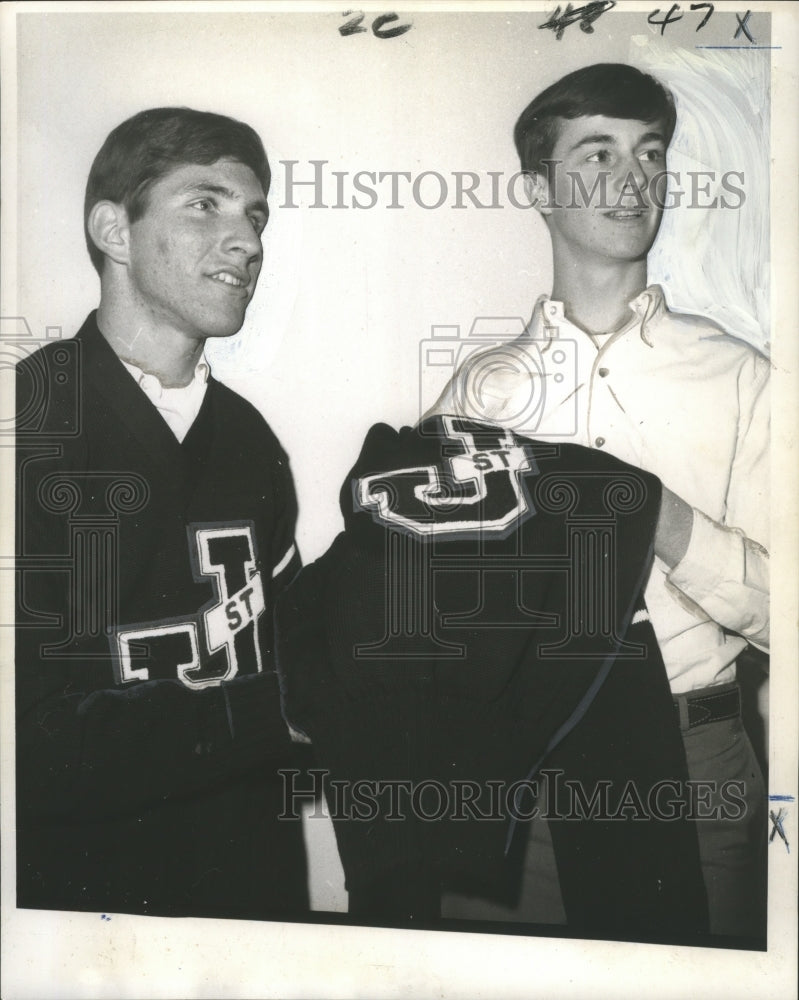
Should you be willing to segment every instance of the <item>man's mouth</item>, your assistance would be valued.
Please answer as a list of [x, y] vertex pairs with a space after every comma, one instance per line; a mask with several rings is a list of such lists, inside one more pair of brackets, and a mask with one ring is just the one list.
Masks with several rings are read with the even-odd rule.
[[213, 273], [209, 276], [214, 280], [235, 288], [243, 288], [247, 286], [249, 282], [239, 275], [230, 271], [225, 270]]
[[616, 220], [624, 221], [625, 220], [634, 220], [642, 218], [648, 214], [645, 209], [624, 209], [612, 210], [605, 213], [606, 217]]

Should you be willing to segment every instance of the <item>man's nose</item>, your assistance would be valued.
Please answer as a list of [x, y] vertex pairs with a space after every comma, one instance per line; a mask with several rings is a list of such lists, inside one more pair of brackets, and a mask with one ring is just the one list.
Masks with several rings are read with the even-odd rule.
[[226, 221], [226, 230], [224, 240], [224, 248], [229, 251], [239, 251], [247, 257], [248, 262], [253, 260], [260, 259], [262, 255], [262, 245], [260, 237], [251, 220], [245, 214], [228, 217]]
[[633, 196], [646, 191], [648, 184], [648, 176], [641, 160], [636, 156], [631, 155], [620, 160], [614, 177], [614, 185], [621, 194], [628, 194]]

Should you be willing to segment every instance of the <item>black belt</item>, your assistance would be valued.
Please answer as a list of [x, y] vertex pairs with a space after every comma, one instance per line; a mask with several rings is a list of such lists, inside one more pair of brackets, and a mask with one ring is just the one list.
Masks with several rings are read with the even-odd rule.
[[739, 717], [741, 713], [740, 689], [737, 684], [732, 683], [674, 696], [674, 707], [680, 728], [684, 732], [704, 724]]

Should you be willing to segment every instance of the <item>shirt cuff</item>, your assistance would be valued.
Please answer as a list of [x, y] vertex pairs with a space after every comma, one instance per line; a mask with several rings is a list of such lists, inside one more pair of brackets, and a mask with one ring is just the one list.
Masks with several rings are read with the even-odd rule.
[[741, 530], [721, 525], [694, 508], [691, 538], [685, 555], [667, 576], [668, 581], [702, 608], [709, 617], [721, 625], [750, 639], [760, 646], [767, 644], [769, 620], [769, 556], [764, 547], [746, 537]]

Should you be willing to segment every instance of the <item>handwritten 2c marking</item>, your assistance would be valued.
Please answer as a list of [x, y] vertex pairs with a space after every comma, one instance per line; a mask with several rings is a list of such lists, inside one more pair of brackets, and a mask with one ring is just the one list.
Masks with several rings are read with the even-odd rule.
[[[412, 27], [411, 23], [403, 24], [388, 28], [387, 25], [399, 20], [397, 13], [389, 12], [375, 17], [371, 25], [372, 32], [377, 38], [386, 39], [397, 37], [408, 31]], [[362, 26], [365, 16], [364, 12], [350, 10], [343, 12], [342, 17], [350, 17], [349, 21], [339, 27], [339, 33], [344, 37], [358, 33], [367, 32], [367, 28]]]

